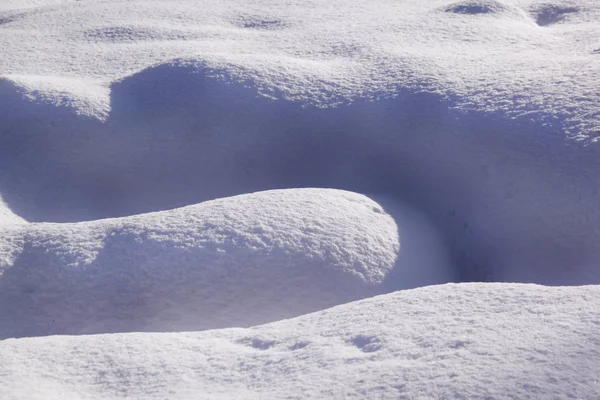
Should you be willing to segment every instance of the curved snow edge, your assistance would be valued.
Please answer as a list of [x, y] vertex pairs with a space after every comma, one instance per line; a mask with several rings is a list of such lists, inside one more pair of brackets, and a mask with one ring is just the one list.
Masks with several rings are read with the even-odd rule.
[[63, 399], [165, 398], [178, 399], [197, 397], [214, 399], [226, 397], [273, 399], [290, 398], [441, 398], [501, 399], [509, 392], [516, 398], [594, 398], [599, 391], [598, 372], [600, 345], [597, 336], [600, 286], [572, 287], [550, 287], [516, 284], [449, 284], [393, 293], [336, 307], [300, 317], [248, 329], [224, 329], [197, 333], [125, 334], [82, 336], [58, 336], [0, 341], [0, 384], [6, 399], [53, 399], [52, 394]]
[[30, 224], [12, 231], [14, 238], [5, 244], [4, 271], [0, 276], [0, 337], [115, 332], [197, 330], [237, 326], [248, 326], [295, 316], [389, 291], [451, 281], [453, 276], [440, 239], [425, 219], [408, 208], [387, 200], [379, 203], [361, 194], [331, 189], [288, 189], [261, 192], [220, 199], [178, 209], [128, 217], [70, 224]]

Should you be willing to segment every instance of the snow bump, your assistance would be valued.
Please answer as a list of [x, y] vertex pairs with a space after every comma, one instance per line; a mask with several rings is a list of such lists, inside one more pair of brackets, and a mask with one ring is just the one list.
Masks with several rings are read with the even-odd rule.
[[433, 236], [431, 228], [409, 209], [396, 207], [386, 212], [373, 200], [355, 193], [321, 189], [297, 189], [264, 192], [217, 200], [179, 209], [118, 219], [72, 224], [44, 224], [14, 232], [22, 243], [20, 250], [10, 249], [11, 262], [0, 276], [0, 332], [2, 337], [135, 331], [199, 330], [235, 326], [248, 326], [298, 315], [392, 290], [445, 282], [453, 275], [444, 258], [443, 245]]
[[[0, 339], [0, 386], [6, 399], [159, 398], [490, 398], [597, 398], [598, 388], [598, 287], [551, 287], [507, 284], [435, 284], [456, 281], [534, 282], [550, 286], [600, 284], [600, 154], [599, 71], [595, 53], [600, 8], [597, 0], [437, 0], [221, 1], [217, 0], [137, 1], [0, 0]], [[238, 328], [283, 319], [272, 325]]]
[[[509, 394], [517, 398], [571, 399], [595, 399], [599, 391], [598, 372], [600, 345], [597, 335], [600, 292], [597, 287], [550, 287], [510, 284], [462, 284], [437, 286], [393, 293], [258, 327], [187, 333], [139, 333], [104, 335], [58, 336], [0, 341], [0, 385], [6, 399], [120, 399], [259, 398], [263, 399], [330, 398], [400, 399], [435, 398], [503, 399]], [[294, 350], [294, 345], [308, 343], [305, 347]]]

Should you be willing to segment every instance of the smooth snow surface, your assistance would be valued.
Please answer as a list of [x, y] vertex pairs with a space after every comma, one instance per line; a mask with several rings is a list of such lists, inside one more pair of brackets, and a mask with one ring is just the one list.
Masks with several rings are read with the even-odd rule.
[[[289, 0], [0, 0], [0, 340], [0, 399], [8, 398], [330, 398], [569, 398], [598, 399], [597, 287], [549, 288], [510, 284], [514, 282], [559, 285], [600, 285], [600, 3], [596, 0]], [[258, 328], [189, 333], [183, 331], [244, 327], [295, 317], [361, 299], [365, 301]], [[396, 290], [458, 281], [498, 281], [498, 285], [449, 285], [392, 293]]]
[[0, 341], [0, 385], [5, 400], [167, 399], [356, 399], [598, 399], [600, 394], [600, 291], [598, 287], [550, 288], [532, 285], [490, 284], [462, 284], [437, 286], [395, 293], [353, 303], [293, 319], [248, 329], [229, 329], [197, 333], [121, 334], [90, 336], [59, 336]]
[[270, 1], [15, 1], [4, 3], [0, 13], [0, 194], [12, 214], [29, 222], [76, 222], [171, 209], [223, 197], [269, 189], [323, 187], [378, 194], [409, 203], [431, 217], [450, 248], [459, 279], [569, 284], [600, 283], [600, 207], [600, 157], [598, 150], [600, 83], [599, 35], [600, 5], [596, 0], [563, 2], [471, 0], [463, 1], [344, 1], [283, 3]]
[[344, 191], [321, 189], [297, 189], [265, 192], [212, 201], [179, 209], [118, 219], [72, 224], [44, 224], [23, 226], [9, 241], [14, 245], [5, 250], [4, 270], [0, 277], [0, 338], [57, 334], [105, 333], [109, 332], [194, 330], [253, 325], [291, 317], [392, 290], [446, 282], [453, 278], [440, 240], [425, 220], [406, 208], [386, 208], [364, 196]]

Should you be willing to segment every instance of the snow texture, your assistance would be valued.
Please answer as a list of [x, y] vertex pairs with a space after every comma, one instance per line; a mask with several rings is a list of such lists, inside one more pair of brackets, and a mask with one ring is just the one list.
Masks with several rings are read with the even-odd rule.
[[[0, 340], [0, 398], [19, 398], [410, 398], [598, 398], [597, 288], [600, 283], [600, 90], [600, 3], [595, 0], [340, 0], [322, 1], [226, 0], [1, 0], [0, 5]], [[397, 290], [451, 282], [496, 281], [505, 284], [445, 285], [392, 293]]]
[[554, 288], [517, 284], [451, 284], [398, 292], [348, 304], [312, 314], [249, 329], [231, 329], [193, 333], [144, 333], [11, 339], [0, 342], [0, 385], [5, 400], [166, 399], [354, 399], [597, 399], [599, 394], [600, 339], [597, 334], [600, 324], [600, 289], [596, 286]]
[[60, 334], [104, 333], [109, 332], [195, 330], [236, 326], [249, 326], [303, 314], [388, 291], [445, 282], [452, 279], [441, 240], [423, 218], [405, 208], [386, 208], [364, 196], [352, 193], [325, 189], [291, 189], [236, 196], [173, 210], [123, 218], [72, 224], [44, 224], [24, 226], [10, 242], [14, 245], [3, 252], [7, 260], [0, 278], [0, 338]]
[[283, 5], [269, 1], [143, 1], [10, 1], [2, 6], [0, 77], [0, 193], [10, 212], [0, 213], [3, 222], [14, 215], [31, 222], [76, 222], [165, 210], [229, 196], [270, 189], [324, 187], [381, 195], [407, 203], [432, 218], [451, 251], [453, 270], [461, 279], [568, 284], [600, 283], [600, 242], [599, 217], [600, 159], [596, 139], [600, 125], [597, 23], [600, 11], [597, 1], [560, 2], [520, 1], [335, 1], [324, 4], [305, 2]]

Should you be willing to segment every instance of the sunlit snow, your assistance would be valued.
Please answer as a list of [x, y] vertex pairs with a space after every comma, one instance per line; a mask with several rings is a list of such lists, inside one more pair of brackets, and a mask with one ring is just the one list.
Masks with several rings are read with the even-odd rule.
[[258, 0], [0, 0], [0, 399], [187, 399], [191, 398], [540, 399], [600, 399], [600, 296], [600, 111], [600, 3], [594, 0], [375, 0], [288, 1]]

